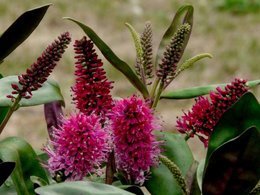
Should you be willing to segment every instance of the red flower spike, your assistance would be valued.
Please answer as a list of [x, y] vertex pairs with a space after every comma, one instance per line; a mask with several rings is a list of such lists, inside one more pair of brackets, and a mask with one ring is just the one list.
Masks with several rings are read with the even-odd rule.
[[76, 40], [74, 45], [74, 49], [76, 54], [75, 59], [77, 60], [75, 63], [76, 71], [75, 69], [76, 83], [72, 88], [73, 94], [73, 100], [79, 110], [84, 113], [88, 115], [93, 113], [99, 116], [104, 119], [106, 118], [107, 114], [111, 109], [113, 105], [112, 103], [113, 101], [110, 92], [112, 88], [112, 82], [107, 81], [107, 78], [105, 74], [105, 70], [102, 68], [103, 64], [101, 60], [98, 57], [93, 46], [93, 42], [84, 37], [80, 40]]
[[246, 85], [246, 80], [240, 79], [236, 79], [230, 84], [226, 85], [224, 89], [222, 89], [219, 87], [216, 88], [216, 92], [210, 92], [210, 101], [204, 97], [200, 97], [196, 99], [196, 103], [193, 105], [192, 110], [185, 114], [181, 117], [177, 119], [177, 126], [176, 124], [177, 130], [181, 133], [186, 133], [190, 137], [194, 137], [196, 134], [203, 143], [206, 148], [208, 144], [209, 135], [210, 136], [213, 129], [221, 117], [242, 95], [248, 91], [248, 87]]

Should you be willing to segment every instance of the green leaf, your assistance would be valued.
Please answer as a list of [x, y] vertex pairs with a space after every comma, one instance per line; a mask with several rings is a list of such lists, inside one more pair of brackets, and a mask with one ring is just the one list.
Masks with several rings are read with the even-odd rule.
[[109, 47], [91, 28], [76, 20], [68, 17], [64, 18], [72, 21], [81, 27], [82, 29], [87, 35], [94, 43], [99, 49], [106, 59], [118, 70], [126, 76], [126, 77], [133, 85], [135, 87], [141, 92], [145, 99], [146, 98], [150, 96], [146, 87], [134, 72], [127, 63], [122, 60], [118, 57], [116, 55]]
[[46, 174], [45, 171], [40, 164], [40, 163], [37, 158], [37, 156], [33, 149], [26, 141], [21, 138], [17, 137], [8, 137], [0, 142], [0, 159], [5, 162], [10, 161], [15, 162], [16, 164], [15, 168], [11, 175], [12, 180], [16, 188], [17, 194], [20, 195], [26, 195], [33, 194], [34, 192], [33, 184], [30, 179], [30, 176], [36, 176], [41, 178], [47, 182], [48, 184], [48, 179]]
[[[162, 94], [160, 98], [163, 99], [188, 99], [204, 95], [208, 94], [212, 91], [216, 91], [216, 88], [219, 87], [223, 88], [230, 83], [225, 83], [223, 84], [217, 84], [205, 86], [201, 86], [197, 87], [189, 88], [178, 90], [171, 92], [169, 92]], [[255, 80], [251, 81], [247, 81], [246, 85], [251, 88], [256, 86], [260, 84], [260, 80]]]
[[260, 130], [260, 106], [257, 100], [253, 94], [248, 92], [242, 96], [229, 110], [225, 112], [215, 127], [210, 137], [209, 142], [205, 165], [207, 168], [208, 161], [213, 152], [219, 147], [223, 144], [233, 139], [241, 134], [250, 127], [254, 126]]
[[123, 190], [114, 186], [105, 184], [91, 182], [85, 181], [76, 181], [74, 182], [67, 182], [40, 187], [35, 190], [37, 194], [46, 195], [69, 195], [74, 194], [95, 195], [105, 195], [103, 194], [110, 195], [134, 195], [131, 193]]
[[15, 162], [1, 162], [0, 165], [0, 187], [3, 184], [10, 175], [15, 167]]
[[6, 57], [22, 43], [31, 34], [41, 21], [47, 10], [50, 5], [51, 4], [48, 4], [43, 6], [32, 9], [25, 12], [19, 17], [16, 20], [1, 36], [0, 39], [0, 63]]
[[[58, 85], [55, 81], [51, 80], [47, 80], [42, 86], [42, 87], [37, 90], [32, 92], [33, 96], [29, 99], [24, 99], [23, 97], [18, 106], [26, 107], [27, 106], [31, 106], [43, 104], [48, 103], [54, 101], [63, 101], [63, 97], [61, 93], [60, 89]], [[0, 90], [1, 88], [0, 95], [0, 106], [3, 107], [11, 106], [12, 104], [11, 99], [6, 97], [6, 95], [10, 95], [13, 90], [11, 86], [12, 83], [19, 85], [17, 76], [8, 76], [1, 79], [0, 80]]]
[[[211, 162], [214, 155], [219, 149], [227, 143], [237, 139], [242, 134], [248, 129], [252, 127], [256, 127], [259, 131], [260, 127], [260, 106], [257, 100], [252, 93], [248, 92], [241, 97], [229, 110], [225, 112], [215, 127], [211, 135], [209, 142], [208, 150], [205, 163], [204, 176], [206, 173], [206, 171]], [[242, 151], [247, 148], [247, 144], [241, 144], [238, 148]], [[252, 147], [253, 151], [253, 147], [257, 148], [259, 153], [259, 138], [258, 140], [258, 144]]]
[[[193, 156], [187, 144], [184, 139], [180, 134], [176, 134], [171, 132], [155, 132], [159, 140], [166, 140], [162, 145], [164, 151], [163, 154], [176, 164], [180, 169], [184, 177], [187, 174], [194, 161]], [[182, 190], [178, 185], [172, 174], [166, 166], [161, 164], [156, 168], [152, 168], [152, 173], [149, 179], [145, 184], [146, 187], [151, 194], [156, 195], [170, 195], [174, 194], [175, 195], [182, 194]]]
[[[156, 58], [156, 65], [158, 64], [158, 60], [159, 60], [166, 46], [170, 41], [170, 40], [173, 36], [177, 30], [180, 24], [182, 24], [186, 23], [190, 24], [192, 30], [193, 22], [193, 10], [194, 10], [192, 5], [184, 5], [179, 8], [172, 21], [170, 25], [164, 34], [159, 46]], [[190, 36], [191, 32], [191, 30], [189, 34], [187, 37], [186, 41], [183, 46], [183, 51], [184, 51]]]
[[239, 136], [225, 143], [219, 147], [213, 152], [208, 161], [203, 180], [203, 194], [211, 195], [226, 194], [248, 194], [255, 186], [258, 182], [260, 178], [260, 171], [259, 167], [260, 163], [260, 130], [255, 127], [252, 127], [245, 131]]
[[8, 112], [9, 108], [10, 107], [0, 107], [0, 124], [1, 124], [5, 117]]
[[140, 36], [131, 24], [127, 23], [125, 23], [125, 24], [129, 30], [132, 36], [134, 43], [136, 51], [137, 58], [141, 59], [143, 55], [143, 51], [140, 39]]
[[203, 54], [199, 54], [187, 60], [182, 64], [180, 66], [177, 72], [177, 74], [178, 74], [186, 69], [191, 68], [189, 67], [193, 66], [194, 63], [204, 58], [209, 57], [207, 58], [212, 58], [213, 56], [211, 54], [207, 53], [201, 53]]

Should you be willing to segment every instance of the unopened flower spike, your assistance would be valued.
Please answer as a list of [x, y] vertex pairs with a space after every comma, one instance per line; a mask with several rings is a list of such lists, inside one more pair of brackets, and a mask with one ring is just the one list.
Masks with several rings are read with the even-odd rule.
[[117, 169], [125, 174], [127, 180], [131, 183], [142, 185], [150, 171], [150, 167], [158, 165], [158, 156], [160, 152], [159, 146], [159, 142], [157, 142], [154, 134], [153, 133], [153, 129], [158, 129], [154, 115], [152, 109], [140, 98], [136, 96], [131, 96], [133, 97], [123, 99], [116, 102], [111, 115], [111, 125], [113, 133], [115, 157]]
[[37, 60], [36, 62], [32, 64], [30, 68], [27, 69], [26, 73], [23, 74], [18, 76], [19, 84], [12, 84], [12, 89], [13, 87], [14, 91], [12, 91], [12, 96], [11, 94], [6, 97], [11, 98], [13, 99], [17, 97], [14, 96], [19, 94], [20, 98], [25, 98], [27, 99], [32, 97], [32, 91], [34, 91], [41, 87], [42, 85], [47, 79], [50, 74], [53, 70], [59, 60], [61, 59], [62, 55], [67, 47], [71, 40], [70, 35], [67, 31], [59, 36], [57, 40], [56, 40], [50, 45], [47, 48]]
[[184, 44], [187, 38], [187, 35], [190, 33], [191, 27], [188, 23], [184, 23], [186, 24], [181, 25], [171, 40], [170, 44], [167, 46], [165, 51], [161, 62], [159, 65], [157, 72], [157, 77], [166, 85], [170, 84], [169, 83], [175, 75], [177, 65], [181, 58], [184, 50]]
[[76, 40], [74, 45], [74, 49], [76, 54], [75, 59], [77, 60], [75, 64], [76, 70], [75, 69], [76, 83], [72, 88], [73, 96], [73, 100], [79, 110], [84, 113], [88, 115], [93, 114], [100, 116], [104, 119], [109, 111], [110, 111], [113, 105], [113, 101], [110, 92], [112, 88], [112, 82], [108, 81], [106, 75], [105, 71], [102, 66], [104, 66], [102, 62], [98, 57], [93, 46], [93, 42], [84, 37], [80, 40]]
[[54, 128], [53, 135], [53, 139], [50, 143], [54, 146], [47, 145], [44, 149], [47, 153], [49, 157], [48, 164], [46, 165], [50, 172], [53, 177], [57, 179], [57, 176], [63, 176], [63, 180], [81, 180], [87, 175], [92, 173], [99, 174], [101, 170], [101, 163], [105, 162], [110, 149], [110, 138], [107, 130], [103, 128], [99, 121], [99, 118], [95, 115], [88, 116], [82, 113], [80, 113], [71, 115], [69, 118], [63, 118], [62, 125], [58, 128]]
[[[153, 59], [152, 39], [152, 33], [151, 22], [146, 22], [145, 25], [144, 29], [140, 37], [142, 49], [143, 50], [143, 54], [142, 58], [143, 60], [143, 64], [146, 80], [153, 78], [154, 74]], [[147, 81], [147, 84], [151, 84], [152, 83]]]
[[179, 132], [187, 134], [187, 138], [194, 137], [194, 135], [198, 136], [200, 140], [204, 143], [205, 147], [207, 147], [209, 137], [212, 133], [213, 129], [223, 114], [244, 94], [248, 91], [248, 87], [246, 85], [246, 80], [240, 79], [236, 79], [230, 84], [226, 85], [224, 89], [217, 87], [215, 92], [210, 92], [210, 100], [205, 97], [199, 97], [196, 101], [191, 110], [183, 115], [182, 117], [178, 118], [176, 127]]

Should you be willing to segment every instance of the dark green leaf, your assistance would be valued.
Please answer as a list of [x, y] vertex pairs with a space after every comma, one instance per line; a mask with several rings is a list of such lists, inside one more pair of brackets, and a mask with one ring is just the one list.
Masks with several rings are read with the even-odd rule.
[[[168, 45], [170, 41], [170, 40], [173, 36], [181, 24], [187, 23], [190, 24], [192, 30], [193, 22], [193, 6], [189, 5], [185, 5], [181, 7], [180, 7], [174, 17], [170, 25], [164, 34], [159, 46], [156, 58], [156, 64], [158, 64], [158, 60], [159, 60], [167, 44]], [[183, 52], [185, 48], [189, 39], [191, 32], [191, 30], [186, 41], [183, 46]]]
[[[157, 137], [158, 135], [159, 140], [165, 140], [162, 146], [164, 150], [163, 154], [176, 164], [180, 169], [184, 177], [187, 174], [194, 161], [192, 154], [187, 144], [184, 139], [180, 134], [176, 134], [171, 132], [157, 132]], [[166, 166], [160, 163], [159, 167], [152, 169], [152, 173], [149, 179], [145, 184], [146, 187], [151, 194], [156, 195], [170, 195], [174, 194], [175, 195], [182, 194], [182, 190], [178, 185], [172, 174]]]
[[133, 85], [135, 87], [140, 91], [145, 98], [150, 96], [146, 87], [134, 72], [127, 63], [120, 59], [109, 47], [91, 28], [78, 21], [71, 18], [65, 18], [74, 22], [82, 28], [82, 29], [87, 35], [94, 43], [99, 49], [104, 56], [113, 66], [127, 77], [127, 78]]
[[1, 162], [0, 165], [0, 187], [3, 184], [10, 175], [15, 167], [15, 162]]
[[41, 178], [46, 182], [48, 183], [48, 179], [46, 174], [45, 171], [40, 164], [40, 163], [37, 158], [37, 156], [33, 149], [26, 141], [21, 138], [17, 137], [10, 137], [5, 139], [0, 142], [0, 160], [1, 158], [4, 162], [11, 161], [16, 163], [16, 164], [15, 168], [11, 175], [12, 180], [16, 188], [17, 192], [18, 195], [27, 195], [32, 194], [34, 193], [33, 184], [30, 179], [30, 176], [36, 176]]
[[131, 193], [123, 190], [114, 186], [98, 183], [83, 181], [78, 181], [74, 182], [67, 182], [56, 184], [51, 185], [38, 188], [34, 191], [42, 195], [70, 195], [74, 194], [81, 195], [79, 194], [90, 195], [105, 195], [103, 194], [110, 195], [134, 195]]
[[0, 124], [1, 124], [5, 117], [9, 109], [9, 107], [0, 107]]
[[248, 194], [254, 187], [260, 179], [260, 171], [259, 167], [260, 163], [260, 129], [254, 128], [256, 127], [252, 127], [247, 130], [243, 132], [240, 136], [233, 139], [229, 141], [222, 145], [214, 151], [208, 161], [203, 180], [203, 194], [211, 195], [228, 194], [235, 194], [239, 195]]
[[2, 73], [1, 75], [0, 73], [0, 79], [4, 78], [3, 77]]
[[[178, 90], [175, 91], [162, 94], [160, 98], [163, 99], [187, 99], [196, 97], [208, 94], [211, 92], [209, 91], [216, 91], [216, 88], [219, 87], [223, 88], [230, 83], [226, 83], [222, 84], [217, 84], [205, 86], [202, 86], [190, 88]], [[256, 86], [260, 84], [260, 80], [252, 80], [254, 81], [249, 81], [245, 84], [251, 88]]]
[[[33, 96], [29, 99], [24, 99], [24, 98], [20, 101], [19, 105], [23, 107], [44, 104], [49, 102], [58, 101], [63, 101], [63, 97], [61, 93], [60, 89], [58, 85], [55, 81], [51, 80], [47, 80], [42, 86], [42, 87], [37, 90], [32, 92]], [[10, 95], [13, 90], [11, 86], [12, 83], [19, 85], [17, 76], [10, 76], [0, 79], [0, 106], [3, 107], [11, 106], [12, 104], [11, 100], [10, 98], [6, 98], [6, 95]]]
[[209, 142], [207, 154], [206, 158], [205, 167], [207, 167], [208, 161], [211, 155], [218, 147], [243, 133], [245, 130], [255, 125], [260, 130], [260, 106], [257, 100], [252, 93], [248, 92], [241, 97], [227, 112], [225, 112], [215, 127], [211, 135]]
[[0, 39], [0, 61], [1, 61], [6, 57], [22, 43], [31, 34], [41, 21], [47, 10], [50, 5], [51, 4], [49, 4], [29, 10], [24, 13], [19, 17], [17, 19], [1, 36]]

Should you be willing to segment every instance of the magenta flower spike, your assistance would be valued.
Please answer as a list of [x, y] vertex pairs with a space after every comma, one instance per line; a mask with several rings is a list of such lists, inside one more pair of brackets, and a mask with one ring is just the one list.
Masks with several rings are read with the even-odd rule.
[[216, 88], [216, 92], [210, 92], [210, 100], [205, 97], [199, 97], [196, 101], [191, 110], [186, 113], [181, 117], [177, 119], [177, 123], [176, 127], [179, 132], [187, 134], [188, 137], [194, 137], [194, 135], [198, 136], [201, 141], [203, 142], [205, 147], [207, 147], [209, 137], [212, 133], [213, 129], [223, 114], [244, 94], [248, 91], [248, 87], [246, 85], [246, 80], [240, 79], [236, 79], [230, 84], [226, 85], [224, 89], [219, 88], [221, 87]]
[[80, 40], [76, 40], [74, 45], [74, 49], [76, 54], [76, 71], [75, 69], [76, 83], [72, 88], [73, 94], [73, 100], [79, 110], [84, 113], [88, 115], [93, 113], [99, 116], [104, 119], [109, 111], [111, 110], [113, 101], [110, 92], [112, 88], [111, 82], [107, 81], [102, 61], [98, 57], [93, 46], [93, 42], [84, 37]]
[[160, 152], [159, 145], [155, 138], [153, 134], [153, 130], [159, 126], [156, 125], [155, 118], [153, 112], [145, 102], [141, 99], [135, 96], [130, 97], [116, 102], [114, 107], [112, 111], [111, 121], [111, 125], [113, 132], [114, 145], [116, 165], [118, 170], [122, 171], [125, 175], [127, 180], [133, 183], [142, 185], [144, 183], [146, 176], [149, 172], [151, 166], [156, 166], [158, 162], [158, 156]]
[[27, 69], [26, 73], [18, 76], [20, 87], [16, 84], [12, 84], [12, 87], [14, 90], [11, 95], [7, 95], [8, 98], [15, 98], [14, 95], [18, 94], [23, 98], [24, 98], [28, 99], [32, 97], [32, 91], [34, 91], [41, 87], [43, 83], [47, 80], [47, 78], [53, 70], [57, 64], [57, 62], [61, 59], [62, 55], [67, 47], [71, 40], [70, 35], [67, 31], [58, 37], [59, 38], [47, 47], [47, 48], [37, 60], [36, 62], [32, 64], [30, 68]]
[[62, 125], [58, 128], [54, 129], [53, 136], [53, 140], [51, 141], [53, 148], [49, 146], [45, 147], [44, 149], [49, 156], [48, 164], [47, 167], [54, 178], [56, 174], [62, 173], [66, 180], [81, 180], [88, 174], [93, 173], [100, 174], [100, 167], [101, 163], [106, 161], [110, 148], [110, 138], [106, 130], [102, 128], [98, 118], [96, 115], [87, 116], [84, 114], [80, 113], [72, 115], [67, 119], [63, 119]]

